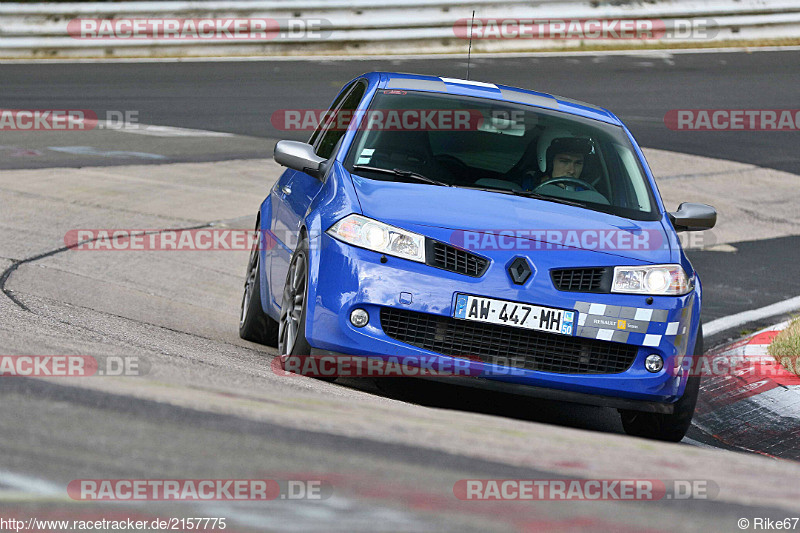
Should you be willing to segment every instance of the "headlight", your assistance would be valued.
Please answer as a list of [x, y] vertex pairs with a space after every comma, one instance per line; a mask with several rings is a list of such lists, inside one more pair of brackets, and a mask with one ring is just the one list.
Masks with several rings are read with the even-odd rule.
[[339, 240], [349, 244], [378, 252], [419, 262], [425, 262], [425, 237], [357, 214], [352, 214], [340, 220], [328, 229], [326, 233]]
[[614, 267], [614, 279], [611, 292], [656, 295], [683, 295], [693, 290], [693, 283], [680, 265], [674, 264], [659, 265], [628, 267]]

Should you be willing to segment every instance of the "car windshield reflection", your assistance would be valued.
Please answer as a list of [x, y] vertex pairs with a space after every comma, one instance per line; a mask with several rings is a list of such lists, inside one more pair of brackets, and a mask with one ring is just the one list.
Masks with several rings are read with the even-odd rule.
[[557, 202], [637, 220], [657, 220], [659, 216], [652, 191], [630, 141], [621, 127], [560, 112], [505, 102], [447, 94], [406, 91], [379, 91], [361, 122], [345, 162], [348, 171], [369, 179], [442, 185], [516, 195], [538, 200]]

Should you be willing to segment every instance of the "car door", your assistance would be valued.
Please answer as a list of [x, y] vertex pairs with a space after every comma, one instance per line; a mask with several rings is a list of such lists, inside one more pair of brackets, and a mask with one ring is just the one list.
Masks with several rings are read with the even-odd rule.
[[[275, 303], [279, 305], [291, 256], [297, 244], [301, 225], [310, 204], [322, 188], [324, 181], [300, 171], [287, 170], [280, 178], [273, 192], [273, 231], [278, 239], [272, 258], [270, 270], [270, 286]], [[366, 81], [358, 80], [342, 91], [326, 114], [330, 117], [338, 117], [341, 112], [345, 120], [322, 121], [309, 141], [315, 149], [317, 155], [326, 159], [331, 157], [339, 140], [345, 133], [352, 113], [358, 106], [365, 93]]]

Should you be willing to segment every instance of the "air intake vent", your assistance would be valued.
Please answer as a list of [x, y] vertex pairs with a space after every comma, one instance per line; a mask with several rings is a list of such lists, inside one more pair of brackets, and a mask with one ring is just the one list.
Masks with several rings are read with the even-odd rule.
[[478, 277], [482, 276], [489, 264], [489, 260], [482, 257], [441, 242], [430, 240], [427, 252], [427, 264], [435, 267], [473, 277]]
[[611, 280], [613, 273], [613, 268], [605, 267], [599, 268], [589, 268], [567, 269], [552, 270], [551, 275], [554, 285], [559, 291], [605, 293], [610, 292]]
[[524, 369], [567, 374], [607, 374], [625, 372], [633, 363], [639, 349], [633, 345], [533, 331], [513, 327], [482, 323], [387, 307], [382, 309], [380, 314], [381, 326], [388, 336], [405, 343], [445, 355], [460, 357], [477, 358], [483, 362]]

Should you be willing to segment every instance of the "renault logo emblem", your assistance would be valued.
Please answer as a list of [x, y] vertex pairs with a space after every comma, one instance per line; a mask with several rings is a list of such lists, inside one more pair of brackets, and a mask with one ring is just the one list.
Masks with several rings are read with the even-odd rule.
[[532, 273], [532, 269], [527, 260], [522, 257], [518, 257], [508, 266], [508, 271], [513, 283], [520, 285], [524, 284], [530, 277]]

